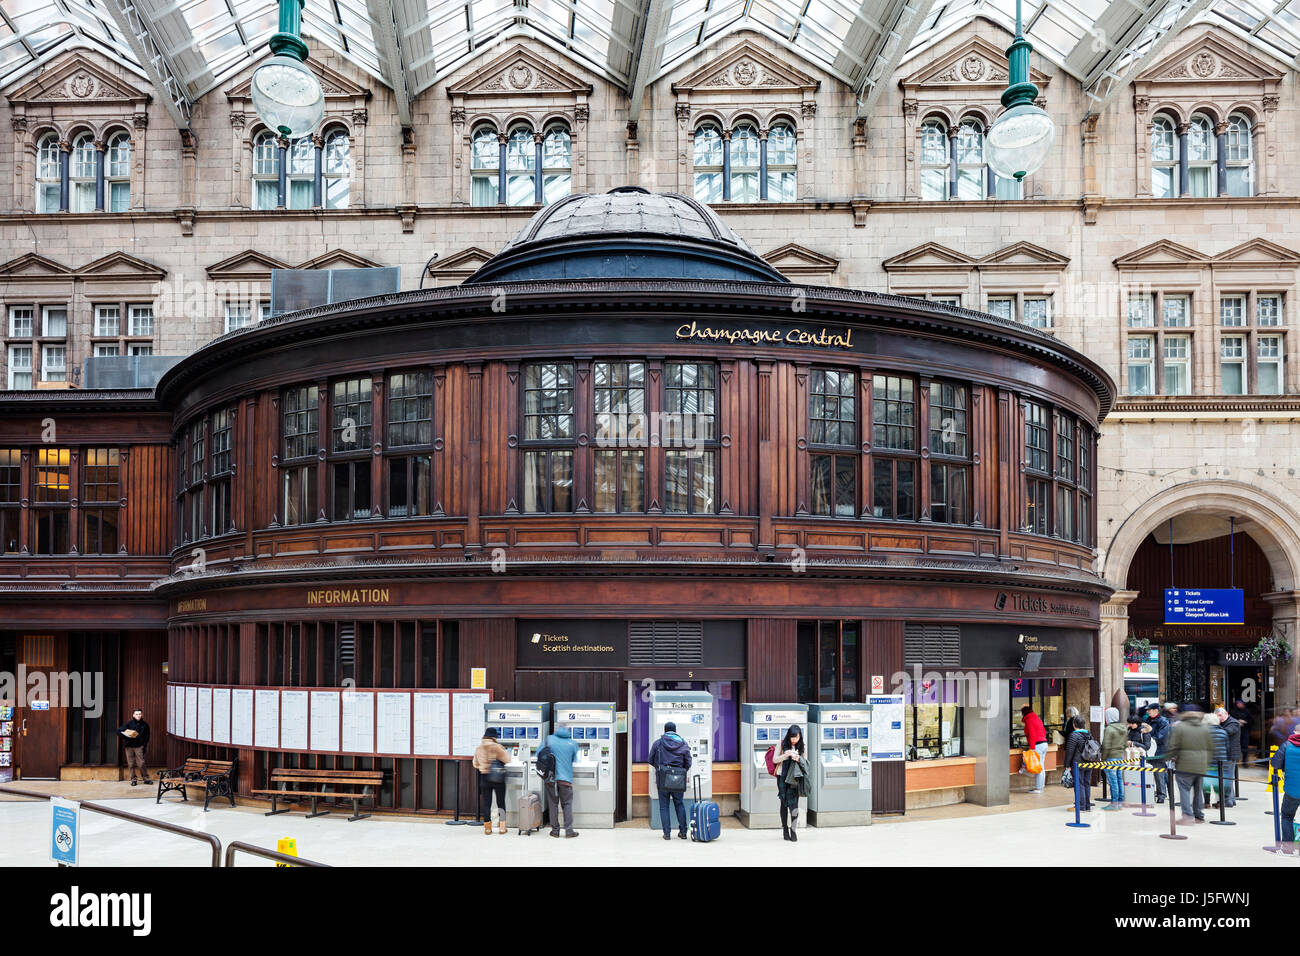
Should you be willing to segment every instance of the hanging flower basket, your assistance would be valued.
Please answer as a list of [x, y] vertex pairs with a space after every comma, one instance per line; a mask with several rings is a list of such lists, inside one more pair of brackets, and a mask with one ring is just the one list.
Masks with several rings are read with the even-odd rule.
[[1292, 659], [1292, 650], [1283, 636], [1272, 634], [1260, 640], [1255, 647], [1252, 654], [1262, 660], [1270, 660], [1284, 663]]
[[1148, 639], [1131, 637], [1126, 639], [1123, 646], [1123, 657], [1125, 663], [1140, 663], [1146, 660], [1150, 650], [1151, 644]]

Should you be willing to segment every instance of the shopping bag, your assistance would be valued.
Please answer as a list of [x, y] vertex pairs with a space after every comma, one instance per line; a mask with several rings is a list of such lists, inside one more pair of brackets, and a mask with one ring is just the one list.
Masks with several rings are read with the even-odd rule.
[[1023, 769], [1026, 774], [1036, 775], [1043, 771], [1042, 760], [1039, 754], [1036, 750], [1031, 749], [1023, 751], [1022, 758]]

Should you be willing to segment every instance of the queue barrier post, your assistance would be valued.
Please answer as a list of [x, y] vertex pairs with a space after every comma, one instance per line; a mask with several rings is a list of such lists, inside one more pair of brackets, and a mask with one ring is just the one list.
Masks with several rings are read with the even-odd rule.
[[[1143, 817], [1153, 817], [1157, 814], [1148, 810], [1147, 806], [1145, 784], [1145, 780], [1147, 773], [1147, 759], [1144, 753], [1141, 757], [1139, 776], [1140, 790], [1140, 810], [1131, 815]], [[1153, 779], [1156, 774], [1153, 772]]]
[[1175, 800], [1174, 787], [1176, 783], [1174, 776], [1176, 771], [1170, 767], [1170, 763], [1166, 761], [1167, 783], [1166, 788], [1169, 800], [1169, 812], [1170, 832], [1166, 834], [1159, 834], [1160, 838], [1173, 840], [1184, 840], [1188, 838], [1185, 834], [1178, 834], [1176, 829]]
[[[1233, 766], [1234, 788], [1234, 801], [1247, 801], [1248, 798], [1241, 796], [1242, 792], [1239, 773], [1240, 767], [1240, 761], [1234, 761]], [[1245, 757], [1244, 750], [1242, 756]]]
[[1211, 825], [1236, 825], [1235, 821], [1230, 821], [1226, 820], [1226, 803], [1224, 790], [1223, 769], [1222, 761], [1216, 761], [1216, 770], [1218, 789], [1219, 819], [1210, 821]]
[[1081, 822], [1080, 815], [1081, 783], [1080, 768], [1080, 764], [1076, 761], [1073, 767], [1073, 777], [1075, 804], [1075, 820], [1066, 824], [1068, 827], [1083, 828], [1091, 827], [1089, 823]]

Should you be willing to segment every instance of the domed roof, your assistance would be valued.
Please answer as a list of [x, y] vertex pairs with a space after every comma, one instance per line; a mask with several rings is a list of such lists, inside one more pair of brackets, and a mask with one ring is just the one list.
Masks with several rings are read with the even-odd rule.
[[784, 283], [788, 280], [763, 260], [707, 206], [676, 193], [651, 193], [640, 187], [624, 186], [602, 194], [572, 195], [540, 210], [501, 252], [466, 280], [467, 284], [507, 281], [597, 278], [700, 278], [744, 280]]

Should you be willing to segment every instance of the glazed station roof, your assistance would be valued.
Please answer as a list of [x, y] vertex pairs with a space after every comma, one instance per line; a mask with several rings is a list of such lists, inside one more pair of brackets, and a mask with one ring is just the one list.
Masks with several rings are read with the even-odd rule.
[[[303, 13], [303, 34], [349, 59], [394, 91], [403, 125], [409, 125], [411, 99], [503, 41], [523, 37], [535, 39], [605, 75], [629, 94], [633, 121], [647, 84], [720, 37], [743, 29], [762, 33], [841, 79], [857, 92], [859, 116], [870, 117], [886, 79], [900, 64], [978, 16], [1012, 29], [1015, 0], [307, 0]], [[267, 52], [267, 42], [277, 27], [277, 0], [0, 0], [0, 84], [8, 85], [63, 49], [76, 45], [93, 47], [132, 67], [150, 81], [179, 127], [187, 127], [194, 102]], [[1214, 23], [1294, 68], [1300, 59], [1300, 0], [1023, 0], [1027, 36], [1038, 52], [1084, 83], [1090, 111], [1102, 108], [1166, 39], [1193, 22]]]

